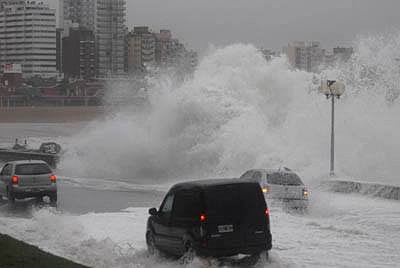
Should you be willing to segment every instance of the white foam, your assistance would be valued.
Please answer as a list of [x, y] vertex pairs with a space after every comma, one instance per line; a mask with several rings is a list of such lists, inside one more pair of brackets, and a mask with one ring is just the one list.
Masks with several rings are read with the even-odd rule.
[[383, 43], [380, 38], [367, 37], [355, 43], [355, 54], [349, 63], [340, 65], [316, 75], [290, 69], [285, 58], [277, 58], [267, 63], [254, 46], [238, 44], [210, 51], [201, 62], [193, 77], [180, 83], [169, 76], [151, 77], [148, 92], [150, 106], [140, 112], [132, 112], [131, 108], [117, 109], [107, 120], [93, 123], [88, 129], [73, 138], [61, 167], [66, 174], [74, 176], [114, 178], [126, 178], [135, 183], [150, 180], [152, 184], [173, 179], [225, 176], [238, 176], [246, 170], [255, 167], [267, 167], [288, 166], [300, 172], [306, 180], [327, 173], [329, 160], [330, 103], [316, 91], [321, 78], [340, 78], [346, 82], [347, 91], [337, 106], [337, 172], [362, 178], [373, 177], [379, 180], [389, 182], [396, 178], [399, 159], [400, 144], [397, 138], [400, 134], [399, 100], [387, 101], [387, 96], [397, 94], [399, 88], [392, 84], [398, 80], [397, 57], [400, 35], [388, 36]]
[[[395, 267], [400, 261], [400, 231], [398, 223], [399, 207], [397, 202], [378, 200], [356, 196], [319, 192], [314, 194], [309, 214], [286, 213], [279, 208], [271, 207], [271, 228], [273, 236], [272, 264], [267, 267], [367, 267]], [[147, 256], [144, 234], [147, 217], [147, 208], [128, 208], [119, 212], [109, 213], [91, 213], [79, 216], [60, 213], [51, 209], [34, 210], [32, 218], [0, 217], [0, 233], [5, 233], [38, 246], [47, 251], [93, 267], [177, 267], [180, 263], [172, 259], [154, 258]], [[211, 267], [215, 267], [216, 263], [199, 259], [190, 267], [204, 267], [204, 261]]]

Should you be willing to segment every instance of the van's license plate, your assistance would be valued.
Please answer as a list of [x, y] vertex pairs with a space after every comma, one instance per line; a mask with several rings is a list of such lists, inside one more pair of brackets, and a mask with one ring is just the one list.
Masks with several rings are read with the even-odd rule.
[[226, 233], [233, 232], [234, 230], [233, 225], [220, 225], [216, 228], [218, 228], [218, 232], [221, 233]]

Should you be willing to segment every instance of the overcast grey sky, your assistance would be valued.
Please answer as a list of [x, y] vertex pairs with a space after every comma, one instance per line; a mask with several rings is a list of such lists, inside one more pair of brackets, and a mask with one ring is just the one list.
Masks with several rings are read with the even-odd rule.
[[[400, 29], [400, 0], [127, 0], [127, 26], [131, 29], [135, 25], [148, 25], [154, 30], [171, 29], [174, 35], [190, 47], [203, 52], [209, 44], [224, 45], [236, 42], [242, 42], [253, 43], [258, 46], [278, 50], [289, 42], [297, 40], [314, 40], [321, 41], [324, 46], [329, 48], [338, 45], [350, 45], [357, 34], [375, 34]], [[49, 0], [53, 5], [57, 5], [58, 0]]]

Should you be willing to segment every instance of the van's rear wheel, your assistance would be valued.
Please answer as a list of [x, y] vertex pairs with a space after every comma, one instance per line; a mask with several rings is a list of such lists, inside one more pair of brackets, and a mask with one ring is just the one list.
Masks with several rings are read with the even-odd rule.
[[243, 265], [250, 267], [254, 266], [259, 262], [261, 258], [261, 254], [259, 253], [255, 253], [257, 254], [252, 254], [252, 255], [241, 260]]
[[258, 263], [264, 264], [268, 262], [269, 258], [269, 251], [265, 251], [251, 255], [247, 261], [247, 266], [254, 266]]
[[188, 242], [185, 245], [185, 252], [181, 258], [180, 261], [182, 264], [188, 264], [192, 263], [196, 254], [194, 249], [192, 245], [192, 243]]

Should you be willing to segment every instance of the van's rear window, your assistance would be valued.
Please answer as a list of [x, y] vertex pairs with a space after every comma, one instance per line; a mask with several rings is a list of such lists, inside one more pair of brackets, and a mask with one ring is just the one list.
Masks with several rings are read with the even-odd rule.
[[48, 174], [52, 173], [51, 169], [45, 164], [21, 164], [16, 166], [15, 173], [17, 175], [35, 175]]
[[232, 223], [244, 220], [257, 220], [258, 216], [263, 214], [266, 206], [264, 198], [259, 185], [260, 184], [243, 184], [221, 185], [211, 187], [205, 191], [206, 213], [208, 218], [213, 219], [222, 219], [225, 221]]
[[180, 192], [175, 195], [174, 208], [174, 213], [173, 217], [175, 218], [186, 219], [198, 219], [200, 214], [202, 211], [201, 199], [200, 194], [199, 192], [192, 192], [188, 191], [186, 192], [182, 191], [184, 192]]

